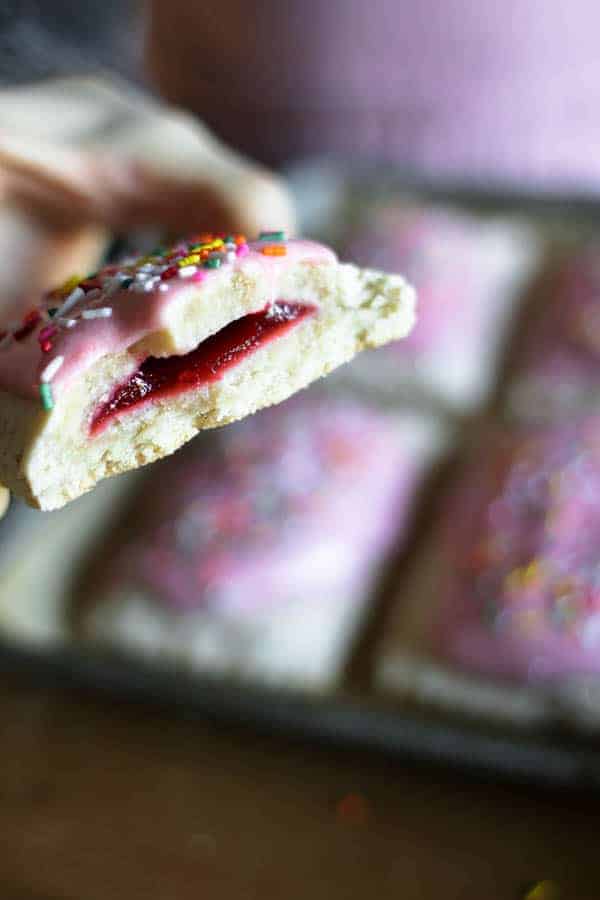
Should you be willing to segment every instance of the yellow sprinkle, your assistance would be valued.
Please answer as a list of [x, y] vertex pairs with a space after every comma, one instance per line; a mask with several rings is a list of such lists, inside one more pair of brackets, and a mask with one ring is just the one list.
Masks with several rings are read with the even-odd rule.
[[541, 570], [539, 560], [534, 559], [532, 562], [525, 566], [513, 569], [506, 577], [505, 582], [505, 588], [510, 592], [524, 588], [530, 587], [540, 580]]
[[524, 900], [560, 900], [560, 891], [556, 883], [549, 880], [544, 880], [528, 890], [523, 899]]
[[200, 250], [203, 252], [208, 252], [221, 249], [224, 245], [224, 241], [219, 238], [209, 241], [201, 242]]
[[197, 265], [200, 261], [200, 255], [196, 254], [192, 254], [188, 256], [181, 259], [177, 263], [180, 268], [190, 265]]
[[524, 586], [529, 586], [539, 581], [541, 573], [541, 569], [539, 561], [540, 560], [534, 559], [531, 563], [522, 569], [521, 579]]
[[77, 274], [72, 276], [63, 283], [58, 290], [58, 292], [66, 295], [70, 293], [83, 280], [83, 276]]

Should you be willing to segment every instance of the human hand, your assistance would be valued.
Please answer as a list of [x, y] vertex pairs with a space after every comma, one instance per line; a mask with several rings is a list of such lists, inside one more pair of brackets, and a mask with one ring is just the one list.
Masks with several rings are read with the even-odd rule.
[[[198, 122], [184, 113], [164, 106], [126, 86], [94, 79], [63, 79], [29, 87], [0, 91], [0, 253], [4, 262], [0, 272], [0, 319], [18, 321], [43, 292], [75, 273], [85, 274], [97, 268], [113, 237], [150, 228], [159, 229], [165, 235], [194, 231], [235, 230], [251, 234], [272, 228], [294, 232], [294, 213], [289, 193], [282, 180], [226, 148]], [[8, 491], [0, 485], [0, 518], [9, 506]]]

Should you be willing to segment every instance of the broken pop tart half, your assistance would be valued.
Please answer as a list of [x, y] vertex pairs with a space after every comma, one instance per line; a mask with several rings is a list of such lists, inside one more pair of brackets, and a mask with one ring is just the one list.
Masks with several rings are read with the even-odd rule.
[[286, 240], [282, 232], [267, 232], [249, 244], [242, 235], [198, 235], [169, 249], [159, 248], [147, 256], [108, 267], [83, 279], [75, 279], [50, 295], [0, 339], [0, 481], [32, 505], [48, 510], [60, 507], [90, 489], [103, 478], [141, 466], [173, 452], [202, 429], [223, 425], [284, 399], [354, 356], [358, 351], [405, 336], [413, 326], [415, 298], [412, 288], [400, 277], [338, 263], [335, 254], [325, 246], [305, 240]]

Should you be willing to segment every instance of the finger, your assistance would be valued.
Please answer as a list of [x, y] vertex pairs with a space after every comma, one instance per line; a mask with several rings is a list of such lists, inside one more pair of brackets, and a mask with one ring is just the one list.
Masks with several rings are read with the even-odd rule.
[[31, 137], [15, 137], [0, 132], [0, 171], [4, 198], [8, 202], [27, 209], [50, 226], [63, 228], [74, 227], [99, 219], [93, 208], [97, 203], [97, 188], [91, 178], [92, 173], [89, 158], [78, 150], [66, 148]]
[[135, 127], [116, 132], [103, 145], [109, 150], [111, 158], [120, 157], [130, 161], [129, 175], [134, 177], [132, 184], [134, 194], [141, 202], [150, 201], [153, 215], [157, 208], [154, 201], [163, 200], [158, 207], [167, 214], [169, 209], [178, 210], [187, 197], [188, 201], [176, 222], [184, 221], [184, 227], [195, 227], [195, 220], [201, 212], [203, 202], [225, 216], [229, 225], [252, 234], [261, 230], [282, 229], [294, 234], [296, 221], [292, 198], [284, 179], [260, 167], [224, 145], [206, 127], [185, 113], [157, 106], [146, 110]]
[[99, 223], [118, 230], [145, 225], [161, 225], [180, 231], [198, 228], [234, 228], [251, 233], [270, 228], [282, 228], [292, 234], [295, 228], [295, 215], [290, 193], [282, 179], [262, 169], [225, 147], [207, 129], [187, 115], [152, 106], [130, 122], [124, 122], [88, 148], [81, 150], [35, 139], [0, 134], [0, 170], [4, 192], [16, 202], [51, 224], [74, 227], [91, 223]]
[[49, 288], [64, 281], [75, 272], [86, 273], [95, 269], [103, 255], [108, 241], [108, 234], [105, 229], [94, 226], [63, 229], [48, 226], [38, 218], [13, 205], [5, 204], [0, 207], [0, 255], [3, 261], [0, 270], [0, 315], [4, 321], [19, 320], [27, 309], [39, 301], [39, 295]]

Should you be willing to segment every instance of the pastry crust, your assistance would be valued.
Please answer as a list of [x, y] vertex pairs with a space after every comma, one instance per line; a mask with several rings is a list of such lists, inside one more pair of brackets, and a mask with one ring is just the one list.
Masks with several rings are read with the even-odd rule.
[[[101, 479], [145, 464], [171, 453], [201, 430], [223, 425], [279, 402], [353, 357], [357, 352], [407, 335], [414, 323], [414, 292], [402, 278], [340, 264], [328, 249], [308, 242], [290, 242], [289, 257], [259, 258], [260, 247], [243, 259], [209, 274], [198, 286], [177, 280], [174, 295], [166, 301], [155, 294], [120, 292], [111, 301], [120, 318], [88, 320], [58, 336], [56, 351], [43, 358], [32, 336], [24, 349], [16, 345], [0, 358], [0, 389], [0, 420], [0, 481], [32, 505], [48, 510], [57, 508], [92, 488]], [[170, 396], [160, 396], [112, 419], [107, 428], [90, 435], [90, 422], [95, 410], [148, 358], [187, 354], [233, 321], [287, 299], [316, 308], [316, 312], [250, 354], [210, 383]], [[53, 384], [53, 408], [44, 410], [22, 371], [34, 361], [39, 378], [40, 366], [61, 354], [64, 361]], [[151, 297], [159, 298], [160, 309], [149, 312]], [[93, 308], [104, 309], [105, 297], [95, 298]]]

